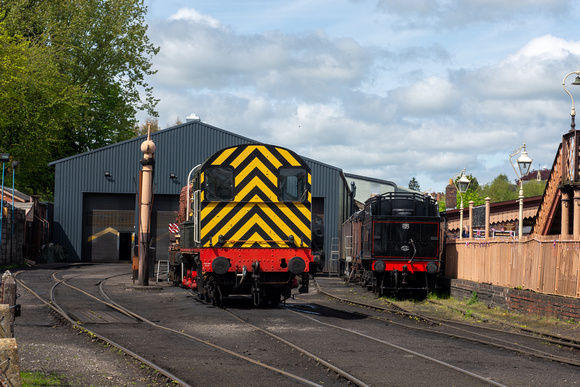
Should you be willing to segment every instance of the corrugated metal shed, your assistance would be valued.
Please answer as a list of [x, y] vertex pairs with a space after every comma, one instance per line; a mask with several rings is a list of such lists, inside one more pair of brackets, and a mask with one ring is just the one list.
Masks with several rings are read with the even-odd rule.
[[[143, 155], [139, 149], [146, 136], [142, 136], [133, 139], [67, 158], [50, 163], [55, 167], [55, 185], [54, 242], [63, 246], [68, 250], [69, 260], [89, 260], [81, 256], [83, 241], [83, 202], [88, 194], [130, 194], [134, 195], [137, 188], [141, 166], [139, 162]], [[155, 195], [175, 195], [175, 205], [178, 206], [178, 197], [181, 187], [185, 185], [188, 174], [192, 168], [220, 149], [230, 146], [258, 142], [251, 139], [220, 129], [199, 121], [193, 121], [150, 134], [156, 145], [155, 160]], [[331, 239], [339, 236], [340, 227], [350, 207], [348, 186], [341, 169], [305, 158], [312, 170], [312, 197], [324, 197], [325, 248], [328, 260], [331, 247]], [[158, 259], [165, 252], [157, 252]], [[177, 178], [170, 178], [170, 174], [175, 174]], [[109, 172], [110, 177], [105, 177], [105, 172]]]

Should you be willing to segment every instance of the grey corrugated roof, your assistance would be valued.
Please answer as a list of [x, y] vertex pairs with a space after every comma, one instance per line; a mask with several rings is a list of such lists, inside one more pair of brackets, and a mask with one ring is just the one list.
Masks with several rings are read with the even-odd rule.
[[[51, 162], [47, 165], [52, 166], [59, 163], [86, 156], [94, 153], [113, 148], [122, 146], [132, 142], [143, 142], [147, 137], [147, 135], [142, 135], [137, 137], [136, 137], [113, 144], [109, 145], [93, 150], [85, 152], [54, 161]], [[216, 127], [203, 122], [193, 122], [196, 124], [205, 126], [214, 130], [240, 139], [246, 141], [259, 143], [258, 141]], [[182, 124], [167, 128], [151, 133], [151, 137], [154, 142], [155, 137], [166, 135], [170, 132], [192, 124], [192, 122], [187, 122]]]
[[394, 186], [395, 188], [399, 188], [396, 183], [395, 183], [391, 181], [374, 178], [354, 174], [350, 173], [344, 173], [345, 177], [353, 179], [365, 180], [366, 181], [390, 185]]

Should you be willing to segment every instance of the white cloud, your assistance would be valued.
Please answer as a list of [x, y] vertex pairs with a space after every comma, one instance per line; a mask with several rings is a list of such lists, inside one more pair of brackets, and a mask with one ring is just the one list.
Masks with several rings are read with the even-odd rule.
[[[561, 136], [569, 127], [570, 100], [561, 87], [562, 77], [580, 65], [580, 45], [571, 29], [565, 29], [559, 15], [567, 9], [569, 2], [537, 2], [433, 1], [375, 2], [387, 15], [377, 12], [360, 17], [365, 1], [353, 2], [303, 2], [287, 9], [286, 17], [278, 16], [279, 28], [261, 30], [257, 27], [233, 23], [232, 9], [222, 15], [219, 3], [211, 3], [211, 12], [183, 7], [164, 20], [151, 21], [150, 37], [162, 48], [154, 63], [159, 73], [152, 78], [162, 122], [171, 123], [193, 112], [210, 124], [265, 142], [286, 146], [303, 155], [341, 168], [348, 172], [390, 180], [404, 187], [412, 177], [420, 177], [421, 187], [442, 191], [449, 179], [464, 167], [484, 184], [503, 172], [511, 177], [507, 155], [525, 141], [534, 164], [551, 165]], [[244, 9], [242, 20], [256, 20], [277, 15], [269, 2], [258, 2], [253, 9]], [[332, 7], [333, 20], [326, 19], [318, 7]], [[416, 22], [413, 32], [396, 27]], [[348, 33], [337, 33], [341, 25], [349, 25]], [[478, 10], [482, 16], [477, 20], [469, 20]], [[521, 26], [517, 23], [523, 15], [527, 18]], [[429, 29], [436, 25], [445, 25], [443, 29]], [[537, 30], [528, 26], [539, 21]], [[423, 26], [418, 22], [426, 15]]]
[[218, 20], [206, 15], [202, 15], [194, 9], [188, 8], [180, 8], [175, 14], [171, 15], [168, 19], [170, 21], [186, 21], [206, 25], [212, 28], [218, 28], [221, 26]]

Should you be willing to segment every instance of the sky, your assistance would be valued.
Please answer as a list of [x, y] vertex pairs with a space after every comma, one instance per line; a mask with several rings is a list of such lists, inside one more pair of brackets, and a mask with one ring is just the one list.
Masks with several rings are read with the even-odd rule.
[[[161, 50], [152, 60], [157, 73], [147, 79], [158, 100], [159, 124], [163, 129], [193, 114], [208, 124], [265, 143], [287, 147], [301, 155], [342, 169], [346, 173], [391, 181], [405, 188], [414, 177], [423, 191], [444, 192], [447, 183], [465, 168], [467, 174], [476, 177], [481, 186], [503, 173], [512, 181], [518, 179], [508, 157], [525, 144], [534, 169], [551, 168], [562, 136], [570, 129], [571, 98], [561, 86], [565, 76], [580, 69], [580, 19], [571, 0], [238, 0], [145, 0], [149, 38]], [[576, 73], [567, 76], [567, 90], [580, 102], [580, 86], [570, 86]], [[144, 123], [145, 115], [136, 117]]]

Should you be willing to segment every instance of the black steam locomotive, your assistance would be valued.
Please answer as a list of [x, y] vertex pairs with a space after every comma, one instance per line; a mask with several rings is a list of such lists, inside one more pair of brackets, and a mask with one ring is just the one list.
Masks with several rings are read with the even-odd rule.
[[434, 284], [437, 275], [442, 269], [443, 218], [439, 214], [437, 202], [428, 196], [408, 191], [397, 191], [374, 196], [367, 200], [363, 209], [355, 213], [343, 224], [342, 239], [343, 243], [342, 262], [344, 273], [350, 282], [357, 281], [379, 296], [387, 294], [406, 296], [424, 297]]

